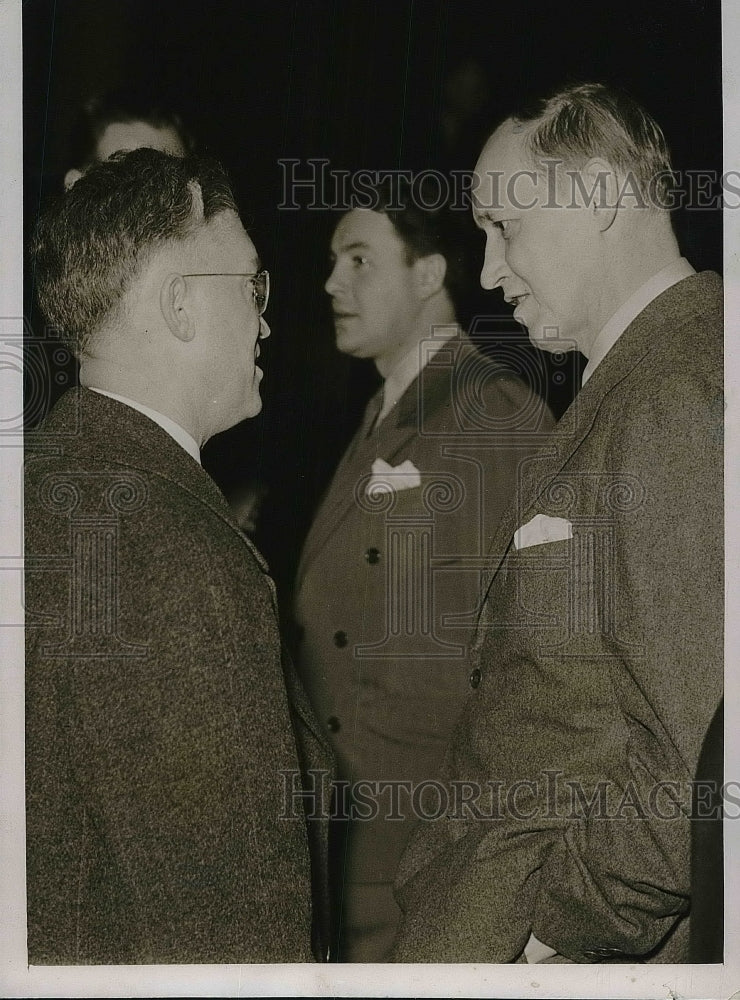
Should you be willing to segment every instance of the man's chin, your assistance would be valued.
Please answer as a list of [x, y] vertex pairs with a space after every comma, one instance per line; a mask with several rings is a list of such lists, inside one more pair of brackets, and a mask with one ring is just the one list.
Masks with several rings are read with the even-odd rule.
[[246, 418], [251, 418], [256, 416], [262, 411], [263, 407], [263, 403], [258, 393], [256, 399], [250, 402], [250, 406]]
[[263, 403], [258, 388], [255, 386], [248, 396], [238, 422], [255, 417], [262, 411]]
[[360, 358], [365, 357], [363, 350], [362, 343], [355, 338], [337, 333], [335, 339], [335, 345], [338, 352], [342, 354]]
[[530, 341], [534, 346], [541, 350], [551, 353], [566, 353], [577, 349], [577, 345], [573, 340], [561, 335], [559, 328], [552, 326], [537, 326], [527, 330]]

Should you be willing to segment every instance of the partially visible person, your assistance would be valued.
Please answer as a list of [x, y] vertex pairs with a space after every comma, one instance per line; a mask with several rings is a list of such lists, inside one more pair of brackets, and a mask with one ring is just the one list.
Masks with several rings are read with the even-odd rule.
[[[469, 696], [441, 773], [450, 807], [435, 821], [418, 827], [399, 868], [397, 891], [404, 915], [394, 954], [399, 962], [689, 961], [691, 790], [704, 737], [723, 692], [723, 295], [719, 275], [696, 272], [679, 250], [670, 217], [672, 170], [665, 138], [656, 121], [629, 96], [595, 83], [567, 88], [506, 119], [490, 136], [475, 167], [474, 218], [487, 237], [480, 284], [501, 291], [536, 344], [550, 351], [580, 350], [587, 359], [581, 390], [557, 425], [555, 444], [531, 462], [495, 542], [475, 644]], [[455, 792], [466, 786], [467, 803]]]
[[[379, 962], [387, 961], [400, 914], [391, 890], [397, 864], [415, 821], [412, 788], [436, 776], [450, 733], [469, 690], [468, 646], [475, 626], [483, 558], [501, 517], [512, 501], [519, 466], [547, 436], [552, 423], [543, 401], [510, 372], [481, 356], [458, 325], [455, 304], [462, 280], [454, 215], [435, 203], [428, 190], [415, 199], [411, 186], [386, 184], [374, 191], [374, 208], [350, 210], [339, 220], [331, 241], [331, 272], [325, 287], [332, 300], [338, 350], [355, 357], [372, 359], [384, 380], [337, 469], [308, 534], [298, 570], [295, 607], [299, 673], [336, 753], [340, 780], [350, 783], [345, 805], [338, 794], [336, 833], [337, 958], [342, 961]], [[393, 782], [401, 797], [393, 806]]]
[[261, 508], [268, 494], [268, 487], [260, 478], [253, 478], [239, 486], [232, 488], [227, 492], [226, 496], [234, 518], [242, 531], [250, 538], [255, 538]]
[[[179, 115], [131, 89], [90, 96], [79, 107], [69, 136], [68, 161], [71, 165], [64, 175], [64, 189], [68, 190], [92, 165], [105, 161], [116, 151], [129, 151], [142, 147], [153, 148], [179, 157], [194, 153], [194, 141]], [[37, 426], [66, 388], [78, 381], [78, 361], [59, 347], [58, 337], [44, 337], [27, 342], [24, 372], [24, 424], [26, 428]], [[32, 326], [38, 331], [43, 328], [43, 318], [37, 315], [37, 301], [31, 296], [27, 307], [32, 319]], [[34, 283], [29, 275], [29, 289]], [[39, 380], [38, 371], [45, 375]]]
[[[285, 776], [299, 771], [298, 740], [306, 767], [331, 768], [327, 744], [291, 674], [284, 680], [274, 587], [261, 556], [240, 530], [218, 488], [200, 466], [200, 449], [210, 437], [260, 412], [260, 340], [267, 336], [268, 275], [241, 223], [232, 191], [219, 164], [141, 148], [92, 167], [41, 219], [33, 251], [41, 307], [80, 359], [81, 388], [67, 392], [28, 442], [25, 489], [26, 603], [26, 742], [28, 950], [30, 964], [307, 962], [323, 948], [316, 932], [323, 915], [313, 912], [308, 833], [302, 819], [286, 819]], [[323, 865], [319, 843], [315, 871]]]
[[115, 151], [128, 151], [143, 147], [152, 148], [177, 156], [193, 155], [195, 144], [180, 115], [174, 111], [134, 92], [121, 90], [92, 96], [84, 101], [79, 110], [71, 133], [70, 166], [64, 177], [64, 185], [66, 189], [72, 186], [91, 165], [107, 160]]
[[723, 823], [724, 807], [722, 791], [724, 786], [724, 701], [722, 699], [712, 719], [704, 739], [697, 767], [692, 806], [690, 961], [694, 963], [722, 963], [724, 956], [724, 904]]

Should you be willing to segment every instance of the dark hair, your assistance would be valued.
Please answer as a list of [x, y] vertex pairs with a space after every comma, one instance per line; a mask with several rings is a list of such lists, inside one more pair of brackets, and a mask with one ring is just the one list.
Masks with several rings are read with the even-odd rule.
[[411, 181], [400, 175], [396, 175], [362, 191], [364, 196], [367, 191], [372, 193], [372, 209], [387, 216], [406, 248], [406, 257], [409, 264], [420, 258], [440, 253], [447, 261], [444, 285], [454, 305], [458, 305], [468, 289], [466, 260], [468, 235], [465, 230], [466, 213], [454, 213], [443, 199], [441, 185], [432, 177], [417, 177]]
[[580, 168], [591, 158], [600, 156], [631, 177], [637, 190], [648, 206], [669, 207], [673, 175], [670, 155], [663, 132], [652, 116], [628, 95], [602, 84], [583, 83], [560, 90], [551, 96], [540, 100], [509, 116], [518, 124], [535, 126], [527, 133], [526, 140], [531, 156], [536, 159], [551, 158], [562, 160], [567, 167]]
[[73, 187], [57, 198], [39, 220], [32, 246], [39, 303], [50, 324], [58, 330], [77, 357], [85, 351], [92, 335], [114, 310], [150, 252], [163, 242], [185, 240], [213, 216], [225, 210], [238, 211], [224, 167], [211, 159], [182, 158], [144, 147], [127, 153], [117, 153], [107, 161], [93, 166]]
[[151, 97], [132, 90], [119, 90], [91, 96], [81, 104], [71, 131], [69, 165], [84, 170], [97, 161], [97, 145], [108, 126], [115, 123], [144, 122], [155, 128], [171, 128], [177, 133], [186, 155], [193, 155], [195, 148], [194, 140], [177, 113], [163, 104], [152, 102]]

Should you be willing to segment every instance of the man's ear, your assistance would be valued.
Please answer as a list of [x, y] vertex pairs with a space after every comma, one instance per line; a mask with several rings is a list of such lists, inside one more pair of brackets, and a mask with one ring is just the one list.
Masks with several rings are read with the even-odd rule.
[[442, 254], [434, 253], [416, 259], [412, 265], [415, 273], [415, 281], [417, 290], [421, 298], [425, 299], [429, 298], [443, 288], [447, 268], [446, 259]]
[[64, 177], [64, 186], [66, 192], [82, 177], [83, 173], [82, 171], [76, 168], [71, 168], [66, 173]]
[[184, 276], [177, 274], [170, 274], [163, 280], [160, 292], [160, 306], [162, 314], [171, 333], [179, 340], [185, 342], [191, 341], [195, 335], [195, 325], [187, 303], [187, 288]]
[[603, 158], [596, 157], [589, 160], [581, 170], [584, 179], [586, 196], [590, 199], [589, 207], [601, 232], [608, 230], [615, 220], [618, 207], [619, 187], [619, 180], [616, 172], [611, 164]]

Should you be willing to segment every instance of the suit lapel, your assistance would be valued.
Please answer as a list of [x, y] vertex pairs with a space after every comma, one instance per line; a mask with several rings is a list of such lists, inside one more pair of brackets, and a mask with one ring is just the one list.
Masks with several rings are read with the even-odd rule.
[[[374, 459], [380, 458], [392, 465], [397, 464], [407, 446], [418, 435], [420, 398], [422, 392], [425, 416], [431, 416], [444, 401], [449, 391], [449, 370], [433, 370], [425, 367], [409, 386], [394, 409], [369, 435], [365, 435], [365, 420], [352, 440], [340, 462], [307, 536], [298, 572], [299, 585], [307, 569], [337, 528], [357, 505], [356, 492], [363, 479], [370, 476]], [[368, 405], [368, 409], [383, 391], [379, 390]], [[471, 350], [466, 337], [460, 344]]]
[[511, 505], [494, 535], [488, 554], [491, 561], [483, 578], [481, 596], [485, 598], [512, 543], [514, 534], [519, 526], [526, 524], [530, 513], [542, 494], [567, 464], [591, 431], [603, 401], [613, 389], [639, 365], [650, 352], [651, 343], [646, 334], [651, 325], [642, 320], [643, 313], [627, 329], [578, 394], [555, 428], [552, 443], [543, 446], [534, 457], [527, 460], [521, 472], [515, 503]]
[[[366, 435], [365, 430], [366, 420], [364, 418], [341, 459], [318, 509], [305, 541], [298, 571], [298, 580], [302, 579], [306, 568], [328, 539], [355, 504], [355, 486], [363, 474], [370, 474], [372, 462], [375, 456], [376, 440], [376, 432]], [[379, 396], [377, 392], [368, 403], [368, 410]]]
[[559, 422], [553, 433], [553, 443], [542, 448], [535, 461], [529, 461], [521, 478], [516, 501], [495, 534], [489, 552], [491, 562], [483, 581], [481, 599], [485, 598], [511, 544], [515, 530], [524, 524], [541, 494], [566, 465], [591, 431], [602, 404], [611, 391], [639, 365], [644, 362], [660, 340], [662, 332], [674, 317], [680, 322], [700, 315], [721, 287], [721, 279], [710, 271], [686, 278], [669, 288], [650, 303], [631, 323], [605, 357]]

